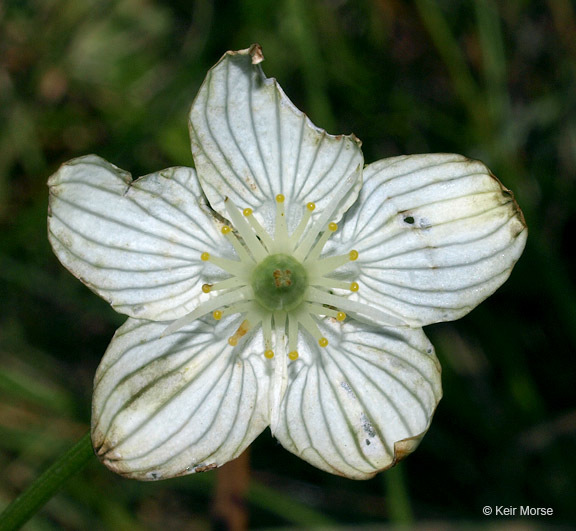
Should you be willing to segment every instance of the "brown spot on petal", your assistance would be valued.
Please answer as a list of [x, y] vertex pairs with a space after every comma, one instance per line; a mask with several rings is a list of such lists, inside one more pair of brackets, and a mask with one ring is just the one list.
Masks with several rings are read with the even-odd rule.
[[245, 179], [245, 181], [247, 185], [252, 191], [256, 192], [258, 191], [258, 187], [254, 180], [249, 176], [248, 175]]
[[394, 444], [394, 465], [401, 461], [414, 451], [417, 447], [421, 439], [421, 436], [416, 436], [418, 437], [409, 438], [399, 441]]
[[249, 50], [249, 54], [251, 55], [253, 65], [256, 65], [264, 61], [264, 58], [261, 46], [259, 44], [255, 43], [250, 46]]
[[[499, 186], [501, 190], [503, 198], [503, 203], [512, 203], [512, 207], [515, 213], [523, 228], [527, 227], [525, 219], [522, 211], [517, 203], [515, 199], [514, 194], [511, 190], [506, 188], [496, 176], [489, 170], [488, 171], [490, 176]], [[522, 231], [521, 229], [516, 236]]]
[[219, 466], [218, 465], [214, 463], [209, 465], [199, 466], [195, 467], [194, 470], [195, 473], [204, 472], [217, 468]]

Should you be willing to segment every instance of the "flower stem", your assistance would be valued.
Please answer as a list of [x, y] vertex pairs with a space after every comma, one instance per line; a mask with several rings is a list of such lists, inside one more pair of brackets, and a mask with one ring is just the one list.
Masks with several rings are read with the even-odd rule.
[[390, 521], [394, 525], [403, 526], [409, 526], [414, 523], [414, 519], [408, 491], [402, 466], [397, 465], [386, 471], [382, 476], [385, 482], [387, 505]]
[[87, 433], [55, 462], [39, 477], [33, 482], [31, 486], [7, 507], [0, 515], [0, 530], [6, 530], [18, 529], [25, 523], [52, 498], [70, 477], [82, 470], [94, 454], [90, 437], [90, 433]]

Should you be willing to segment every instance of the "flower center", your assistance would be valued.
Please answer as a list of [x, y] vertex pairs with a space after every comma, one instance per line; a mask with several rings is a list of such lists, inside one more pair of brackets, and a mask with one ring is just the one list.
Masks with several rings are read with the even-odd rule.
[[[214, 319], [219, 320], [228, 315], [241, 314], [244, 318], [237, 330], [228, 339], [229, 346], [236, 347], [250, 330], [261, 327], [264, 346], [264, 356], [269, 359], [274, 357], [276, 349], [287, 347], [287, 357], [293, 361], [299, 359], [298, 345], [303, 333], [313, 338], [319, 347], [326, 347], [329, 343], [320, 330], [319, 321], [326, 316], [342, 322], [350, 311], [357, 318], [367, 318], [386, 324], [399, 324], [397, 320], [372, 307], [345, 296], [358, 291], [360, 287], [356, 281], [338, 279], [332, 276], [335, 270], [358, 259], [359, 253], [354, 249], [342, 255], [323, 257], [322, 252], [327, 241], [338, 228], [337, 224], [330, 221], [342, 200], [356, 183], [352, 178], [343, 181], [324, 210], [313, 220], [312, 215], [316, 208], [314, 203], [310, 202], [303, 206], [300, 222], [292, 233], [288, 232], [284, 206], [285, 198], [281, 193], [275, 196], [276, 210], [274, 230], [267, 232], [254, 215], [251, 208], [238, 209], [231, 201], [226, 200], [226, 207], [231, 226], [223, 226], [220, 231], [236, 251], [239, 260], [230, 260], [203, 252], [199, 259], [213, 264], [229, 274], [229, 278], [213, 284], [202, 284], [204, 294], [219, 292], [217, 296], [208, 298], [188, 314], [169, 325], [163, 335], [169, 334], [211, 312]], [[279, 346], [279, 341], [288, 343]]]
[[296, 259], [286, 254], [280, 253], [270, 255], [257, 265], [253, 270], [251, 283], [255, 300], [265, 309], [271, 311], [291, 311], [300, 305], [304, 299], [308, 286], [308, 276], [303, 266]]

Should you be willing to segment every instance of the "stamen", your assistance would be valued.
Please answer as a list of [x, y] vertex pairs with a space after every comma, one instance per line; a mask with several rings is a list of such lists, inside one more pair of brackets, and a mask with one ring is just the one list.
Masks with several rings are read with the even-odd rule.
[[231, 292], [223, 294], [217, 297], [214, 297], [197, 306], [192, 312], [173, 322], [165, 329], [161, 336], [162, 337], [166, 336], [191, 323], [200, 317], [217, 309], [222, 306], [226, 306], [232, 304], [245, 300], [249, 297], [252, 291], [251, 288], [243, 287]]
[[405, 322], [397, 317], [381, 311], [369, 305], [353, 301], [348, 298], [331, 294], [317, 289], [313, 287], [309, 287], [308, 294], [308, 300], [314, 302], [321, 304], [325, 304], [341, 308], [344, 311], [355, 314], [355, 316], [363, 316], [368, 317], [371, 322], [375, 321], [385, 325], [394, 326], [408, 326]]
[[255, 217], [251, 208], [245, 208], [243, 211], [244, 216], [247, 218], [249, 224], [268, 250], [269, 251], [271, 250], [274, 244], [272, 239], [266, 230], [262, 226]]
[[305, 313], [301, 313], [298, 319], [301, 326], [307, 331], [319, 342], [323, 337], [314, 318], [309, 314]]
[[[358, 255], [357, 251], [351, 251], [349, 254], [334, 256], [322, 259], [310, 264], [311, 271], [309, 273], [311, 277], [318, 276], [323, 276], [352, 261], [357, 259]], [[356, 254], [351, 256], [352, 252], [356, 252]], [[351, 257], [355, 256], [355, 258]]]
[[271, 251], [272, 252], [290, 251], [287, 248], [289, 244], [289, 237], [288, 237], [286, 220], [284, 204], [285, 198], [283, 194], [278, 194], [276, 197], [276, 215], [275, 224], [274, 247]]
[[272, 359], [274, 356], [274, 351], [270, 349], [266, 350], [265, 349], [264, 356], [268, 359]]
[[203, 284], [201, 289], [204, 293], [208, 293], [210, 292], [212, 288], [212, 284]]
[[219, 310], [215, 310], [212, 315], [215, 320], [221, 320], [222, 316], [222, 311]]
[[299, 319], [297, 315], [289, 314], [288, 317], [288, 351], [296, 351], [298, 343], [298, 331]]
[[214, 256], [210, 255], [208, 261], [209, 261], [221, 269], [233, 276], [240, 276], [245, 279], [249, 279], [251, 268], [247, 268], [246, 262], [241, 260], [239, 261], [226, 259], [218, 256]]
[[266, 313], [262, 320], [262, 327], [264, 343], [266, 350], [271, 350], [272, 342], [272, 313]]
[[235, 205], [227, 198], [225, 203], [228, 214], [231, 221], [243, 239], [245, 244], [257, 262], [262, 261], [268, 254], [262, 243], [258, 239], [248, 223], [240, 213]]
[[314, 313], [314, 314], [327, 316], [335, 318], [340, 321], [344, 320], [346, 318], [346, 314], [344, 312], [335, 310], [331, 308], [322, 305], [311, 303], [306, 303], [306, 310], [310, 313]]
[[347, 290], [351, 290], [351, 283], [347, 281], [343, 281], [328, 277], [320, 277], [312, 279], [310, 283], [315, 286], [322, 287], [337, 289]]
[[243, 273], [243, 278], [249, 278], [250, 271], [247, 270], [245, 264], [242, 260], [238, 261], [230, 260], [228, 259], [210, 255], [211, 254], [207, 252], [203, 252], [200, 257], [202, 261], [209, 261], [218, 267], [222, 269], [228, 273], [233, 276], [240, 276], [238, 272]]
[[224, 226], [221, 231], [232, 245], [239, 257], [242, 262], [250, 262], [254, 263], [253, 257], [248, 253], [246, 249], [238, 239], [230, 227]]
[[320, 237], [313, 247], [309, 252], [305, 259], [303, 256], [299, 257], [298, 253], [299, 249], [296, 251], [295, 256], [297, 259], [302, 258], [304, 264], [311, 262], [316, 261], [320, 255], [323, 248], [328, 240], [332, 234], [337, 228], [337, 223], [330, 223], [327, 230], [324, 230]]
[[290, 242], [292, 252], [300, 240], [300, 239], [311, 217], [312, 213], [315, 209], [315, 203], [309, 202], [306, 206], [306, 210], [304, 211], [301, 219], [297, 227], [290, 237]]
[[349, 287], [350, 291], [355, 292], [357, 292], [359, 289], [359, 284], [356, 282], [352, 282]]
[[329, 343], [327, 338], [323, 337], [321, 337], [318, 341], [320, 347], [327, 347]]
[[221, 311], [222, 317], [230, 315], [245, 313], [253, 307], [253, 301], [249, 300], [246, 300], [229, 305], [222, 310]]
[[312, 247], [319, 233], [325, 228], [328, 221], [333, 215], [342, 200], [350, 190], [354, 187], [357, 182], [354, 172], [348, 176], [340, 187], [335, 193], [330, 201], [311, 229], [307, 233], [299, 247], [294, 253], [295, 258], [301, 261], [307, 256], [309, 251]]
[[358, 259], [359, 255], [358, 251], [356, 250], [351, 250], [349, 254], [349, 257], [350, 261], [354, 261]]
[[245, 319], [240, 325], [236, 331], [228, 340], [229, 345], [236, 346], [238, 342], [238, 340], [242, 338], [251, 328], [251, 324], [248, 319]]
[[295, 351], [290, 351], [288, 354], [288, 358], [292, 361], [294, 361], [298, 359], [299, 355], [298, 351], [294, 350]]
[[[234, 276], [219, 282], [209, 285], [211, 287], [210, 291], [217, 291], [235, 288], [247, 285], [247, 281], [241, 277], [237, 276]], [[204, 284], [203, 286], [203, 292], [204, 290]]]

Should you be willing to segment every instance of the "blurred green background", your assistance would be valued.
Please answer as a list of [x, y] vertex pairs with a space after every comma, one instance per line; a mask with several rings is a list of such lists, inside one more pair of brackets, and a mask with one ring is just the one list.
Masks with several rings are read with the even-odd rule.
[[[252, 527], [379, 526], [401, 523], [451, 525], [474, 524], [568, 525], [576, 523], [576, 323], [575, 262], [570, 258], [576, 224], [576, 9], [572, 0], [378, 0], [265, 0], [241, 1], [173, 0], [5, 0], [0, 7], [0, 505], [7, 504], [88, 429], [92, 377], [112, 334], [124, 319], [64, 270], [52, 254], [46, 236], [47, 178], [67, 159], [94, 152], [138, 176], [174, 165], [193, 165], [187, 131], [187, 110], [207, 71], [226, 50], [245, 48], [255, 41], [263, 45], [266, 75], [277, 78], [291, 99], [318, 124], [332, 133], [354, 133], [362, 140], [366, 162], [405, 153], [454, 152], [480, 159], [515, 193], [530, 228], [527, 249], [506, 285], [463, 320], [426, 328], [443, 366], [444, 396], [430, 430], [418, 450], [396, 469], [363, 483], [324, 474], [286, 452], [266, 432], [253, 444], [247, 509]], [[216, 475], [209, 473], [146, 485], [114, 476], [95, 460], [29, 523], [26, 529], [206, 529], [210, 524], [210, 509]], [[483, 505], [552, 507], [553, 518], [487, 518], [481, 514]]]

